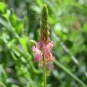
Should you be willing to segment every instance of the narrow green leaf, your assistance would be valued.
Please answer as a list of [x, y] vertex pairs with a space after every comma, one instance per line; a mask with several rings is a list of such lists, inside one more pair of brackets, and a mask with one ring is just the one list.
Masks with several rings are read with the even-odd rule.
[[17, 25], [16, 26], [16, 31], [20, 37], [22, 35], [23, 27], [23, 21], [19, 21]]
[[18, 20], [15, 14], [13, 13], [11, 13], [10, 18], [11, 23], [13, 27], [16, 27], [17, 26]]
[[65, 67], [59, 62], [56, 60], [53, 62], [65, 72], [69, 75], [79, 83], [84, 87], [87, 87], [87, 85], [85, 84], [77, 77]]
[[4, 3], [0, 2], [0, 11], [1, 13], [5, 13], [6, 9], [6, 5]]

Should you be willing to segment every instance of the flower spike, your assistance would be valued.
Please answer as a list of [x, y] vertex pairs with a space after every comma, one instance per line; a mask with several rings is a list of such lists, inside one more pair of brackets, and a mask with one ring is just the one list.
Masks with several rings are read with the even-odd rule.
[[40, 26], [40, 38], [36, 44], [36, 46], [35, 44], [32, 48], [33, 53], [34, 51], [34, 61], [36, 62], [40, 62], [38, 63], [42, 65], [40, 66], [47, 67], [48, 67], [49, 70], [52, 70], [53, 68], [53, 60], [55, 59], [51, 52], [52, 49], [54, 45], [54, 42], [50, 40], [50, 36], [49, 38], [50, 33], [48, 27], [49, 29], [47, 21], [48, 19], [47, 20], [48, 12], [47, 5], [44, 4], [43, 8], [42, 9], [41, 15]]

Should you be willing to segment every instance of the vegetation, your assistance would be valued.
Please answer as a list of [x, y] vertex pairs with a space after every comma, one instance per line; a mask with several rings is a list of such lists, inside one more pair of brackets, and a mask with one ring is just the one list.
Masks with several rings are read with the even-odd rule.
[[0, 87], [43, 87], [43, 72], [42, 68], [37, 65], [39, 64], [34, 62], [34, 56], [32, 50], [32, 40], [38, 41], [39, 37], [40, 38], [39, 34], [40, 28], [40, 22], [41, 10], [44, 4], [46, 4], [48, 9], [48, 20], [50, 35], [51, 40], [55, 43], [55, 44], [53, 48], [52, 53], [55, 57], [54, 64], [54, 68], [49, 76], [47, 80], [47, 87], [87, 87], [87, 32], [87, 4], [87, 0], [0, 0]]

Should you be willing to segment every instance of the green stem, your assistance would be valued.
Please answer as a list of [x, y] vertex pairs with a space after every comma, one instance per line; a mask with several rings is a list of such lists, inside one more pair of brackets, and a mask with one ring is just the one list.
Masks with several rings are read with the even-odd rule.
[[64, 71], [73, 78], [79, 83], [83, 86], [81, 87], [87, 87], [87, 85], [85, 84], [77, 77], [72, 73], [64, 66], [58, 61], [56, 60], [53, 62]]
[[2, 86], [5, 87], [6, 87], [0, 80], [0, 85], [1, 85], [0, 87]]
[[46, 87], [46, 78], [47, 80], [46, 73], [46, 67], [44, 67], [43, 71], [43, 75], [44, 87]]

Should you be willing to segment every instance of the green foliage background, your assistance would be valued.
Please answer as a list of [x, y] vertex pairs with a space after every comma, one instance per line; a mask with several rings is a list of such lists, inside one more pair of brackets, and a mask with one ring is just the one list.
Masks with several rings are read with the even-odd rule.
[[[0, 0], [0, 82], [4, 83], [7, 87], [43, 87], [43, 73], [42, 69], [38, 66], [38, 64], [33, 62], [34, 57], [32, 52], [31, 49], [32, 45], [30, 42], [31, 39], [34, 39], [36, 42], [39, 38], [39, 37], [38, 33], [40, 28], [40, 14], [43, 4], [47, 4], [48, 8], [48, 22], [50, 26], [51, 38], [55, 43], [55, 47], [53, 49], [53, 53], [55, 57], [54, 65], [55, 65], [54, 69], [50, 75], [47, 80], [47, 87], [86, 87], [87, 81], [87, 0]], [[2, 87], [1, 84], [0, 87]]]

